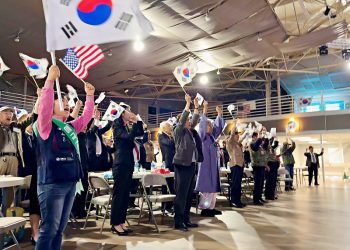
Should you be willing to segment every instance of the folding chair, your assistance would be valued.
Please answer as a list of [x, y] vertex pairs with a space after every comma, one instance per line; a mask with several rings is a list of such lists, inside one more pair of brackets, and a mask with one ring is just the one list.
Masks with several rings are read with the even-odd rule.
[[[103, 218], [103, 221], [101, 226], [100, 233], [102, 233], [102, 232], [106, 218], [106, 217], [110, 215], [109, 210], [109, 206], [111, 205], [112, 191], [108, 183], [103, 177], [90, 175], [88, 181], [89, 179], [90, 190], [91, 188], [92, 193], [92, 197], [89, 206], [86, 218], [84, 225], [84, 230], [86, 227], [87, 221], [90, 216], [91, 208], [93, 204], [96, 206], [100, 206], [105, 209], [105, 212], [103, 216], [97, 214], [97, 211], [95, 215], [97, 219], [98, 218]], [[108, 194], [103, 195], [99, 195], [101, 190], [108, 193]]]
[[[21, 217], [0, 217], [0, 249], [3, 249], [4, 239], [5, 233], [10, 232], [11, 236], [17, 247], [17, 249], [21, 249], [19, 244], [13, 232], [13, 230], [15, 230], [25, 225], [26, 223], [26, 219]], [[12, 248], [13, 245], [4, 249], [12, 249]]]
[[284, 182], [288, 181], [293, 182], [293, 179], [291, 178], [288, 170], [284, 168], [279, 168], [278, 170], [277, 187], [282, 194], [282, 191], [280, 182]]
[[[149, 212], [154, 223], [157, 231], [159, 234], [159, 229], [154, 216], [152, 205], [152, 203], [163, 202], [161, 203], [168, 202], [173, 202], [175, 199], [176, 195], [170, 194], [170, 190], [164, 176], [160, 174], [147, 174], [145, 175], [144, 175], [141, 182], [143, 191], [143, 196], [138, 222], [139, 225], [140, 223], [141, 215], [143, 210], [143, 206], [145, 199], [148, 206]], [[152, 189], [153, 186], [166, 186], [168, 194], [152, 194], [153, 190]], [[162, 207], [162, 215], [164, 215], [165, 211], [164, 207], [163, 209]], [[149, 188], [149, 195], [147, 192], [146, 188]]]
[[244, 169], [242, 183], [242, 193], [244, 197], [246, 200], [246, 201], [250, 200], [248, 198], [248, 196], [252, 196], [254, 187], [253, 172], [247, 169]]

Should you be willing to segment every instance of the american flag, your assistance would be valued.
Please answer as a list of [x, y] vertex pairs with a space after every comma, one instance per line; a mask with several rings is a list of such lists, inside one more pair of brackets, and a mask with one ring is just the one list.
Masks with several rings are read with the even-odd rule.
[[67, 49], [66, 55], [64, 57], [62, 61], [78, 78], [85, 79], [88, 75], [88, 70], [92, 67], [99, 63], [104, 59], [104, 55], [101, 49], [96, 45], [92, 45], [88, 46], [81, 46]]

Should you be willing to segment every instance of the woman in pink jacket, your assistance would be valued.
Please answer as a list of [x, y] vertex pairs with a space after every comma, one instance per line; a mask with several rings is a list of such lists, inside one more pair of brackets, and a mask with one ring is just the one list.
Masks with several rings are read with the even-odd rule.
[[39, 109], [37, 123], [34, 124], [34, 131], [37, 137], [37, 154], [38, 176], [38, 196], [42, 221], [40, 228], [40, 234], [36, 246], [36, 250], [56, 250], [61, 249], [61, 245], [63, 233], [67, 224], [74, 200], [77, 182], [82, 178], [82, 170], [80, 162], [79, 147], [77, 135], [88, 123], [92, 118], [94, 106], [94, 94], [95, 88], [90, 84], [85, 84], [86, 99], [84, 111], [82, 115], [69, 123], [65, 123], [70, 113], [67, 98], [63, 98], [64, 111], [60, 110], [58, 100], [54, 100], [54, 81], [59, 77], [60, 73], [58, 66], [51, 66], [49, 73], [41, 94], [39, 102]]

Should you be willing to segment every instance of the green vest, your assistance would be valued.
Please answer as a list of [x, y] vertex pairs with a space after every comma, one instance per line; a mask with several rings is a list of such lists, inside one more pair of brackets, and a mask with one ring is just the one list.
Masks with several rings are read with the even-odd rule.
[[250, 143], [249, 152], [250, 150], [251, 161], [253, 166], [265, 167], [267, 164], [267, 155], [265, 151], [262, 147], [259, 147], [258, 151], [253, 151]]
[[271, 146], [269, 146], [269, 150], [265, 153], [267, 153], [267, 162], [273, 162], [277, 161], [276, 158], [275, 150], [273, 150]]

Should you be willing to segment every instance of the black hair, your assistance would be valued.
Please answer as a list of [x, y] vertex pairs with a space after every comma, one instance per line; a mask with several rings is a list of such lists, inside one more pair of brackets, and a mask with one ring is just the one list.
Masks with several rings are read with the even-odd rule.
[[257, 132], [253, 132], [252, 137], [257, 137], [258, 135], [258, 133]]

